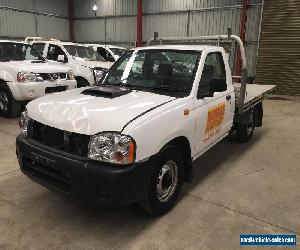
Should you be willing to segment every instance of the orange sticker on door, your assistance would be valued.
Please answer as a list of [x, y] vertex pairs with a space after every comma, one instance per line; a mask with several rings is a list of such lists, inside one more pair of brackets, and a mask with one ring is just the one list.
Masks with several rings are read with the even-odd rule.
[[210, 108], [208, 111], [207, 122], [205, 132], [205, 137], [204, 142], [208, 140], [212, 137], [219, 133], [221, 130], [221, 126], [223, 122], [225, 113], [225, 103], [222, 103]]

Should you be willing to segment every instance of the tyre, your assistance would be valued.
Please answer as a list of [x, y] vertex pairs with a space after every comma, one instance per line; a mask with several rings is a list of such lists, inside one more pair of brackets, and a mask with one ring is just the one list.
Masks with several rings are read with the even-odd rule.
[[183, 183], [184, 165], [181, 153], [175, 146], [166, 146], [159, 154], [155, 162], [155, 165], [148, 189], [145, 195], [143, 200], [139, 202], [140, 207], [151, 215], [154, 216], [158, 216], [163, 214], [167, 212], [173, 208], [175, 204]]
[[78, 88], [90, 86], [89, 82], [83, 78], [76, 78], [77, 85], [77, 89]]
[[242, 124], [240, 123], [236, 125], [236, 136], [239, 142], [243, 142], [241, 143], [247, 142], [252, 138], [254, 131], [255, 126], [254, 121], [254, 117], [253, 110], [252, 110], [249, 116], [249, 119], [248, 124]]
[[14, 98], [9, 88], [6, 84], [0, 83], [0, 116], [7, 117], [15, 117], [19, 115], [20, 115], [21, 109], [21, 102], [17, 102]]

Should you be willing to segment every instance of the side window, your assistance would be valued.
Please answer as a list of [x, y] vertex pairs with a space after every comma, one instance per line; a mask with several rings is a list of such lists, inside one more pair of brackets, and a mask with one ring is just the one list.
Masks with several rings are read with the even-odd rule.
[[99, 47], [98, 46], [97, 51], [105, 60], [109, 60], [107, 59], [106, 50], [103, 48]]
[[111, 62], [115, 62], [115, 60], [111, 53], [107, 50], [106, 51], [107, 60]]
[[225, 66], [222, 55], [220, 52], [212, 52], [214, 53], [209, 53], [206, 58], [199, 85], [198, 92], [198, 97], [203, 96], [204, 96], [210, 92], [212, 88], [217, 91], [214, 92], [222, 92], [227, 90], [226, 81], [226, 73]]
[[48, 60], [52, 60], [57, 61], [58, 55], [64, 55], [65, 57], [65, 54], [63, 50], [58, 46], [56, 45], [50, 44], [48, 48], [48, 52], [46, 57]]
[[41, 55], [43, 55], [44, 49], [46, 44], [44, 43], [34, 43], [33, 46]]

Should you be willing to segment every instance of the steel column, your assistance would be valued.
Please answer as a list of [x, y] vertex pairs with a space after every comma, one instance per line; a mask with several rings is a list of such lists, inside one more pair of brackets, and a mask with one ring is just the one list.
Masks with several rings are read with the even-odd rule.
[[142, 8], [142, 0], [136, 0], [138, 1], [137, 4], [137, 47], [141, 47], [142, 45], [142, 17], [143, 13]]
[[68, 0], [68, 9], [69, 25], [69, 37], [70, 41], [74, 42], [75, 41], [74, 26], [74, 14], [73, 9], [74, 11], [73, 6], [73, 0]]
[[[247, 12], [250, 6], [250, 1], [248, 0], [243, 0], [242, 11], [241, 15], [240, 30], [240, 37], [243, 43], [245, 43], [246, 28], [247, 18]], [[241, 76], [241, 54], [239, 48], [237, 52], [236, 69], [236, 74], [237, 76]]]

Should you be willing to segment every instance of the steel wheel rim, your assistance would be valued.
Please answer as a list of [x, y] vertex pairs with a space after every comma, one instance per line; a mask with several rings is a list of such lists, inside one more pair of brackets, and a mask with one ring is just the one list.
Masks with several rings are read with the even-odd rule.
[[249, 120], [249, 122], [247, 126], [247, 135], [250, 135], [252, 133], [253, 127], [253, 111], [250, 115]]
[[0, 90], [0, 110], [5, 111], [9, 110], [8, 109], [8, 97], [6, 92], [2, 90], [1, 92]]
[[166, 202], [171, 198], [174, 193], [177, 186], [178, 180], [178, 168], [177, 163], [171, 160], [164, 164], [158, 175], [156, 187], [156, 195], [160, 202]]

